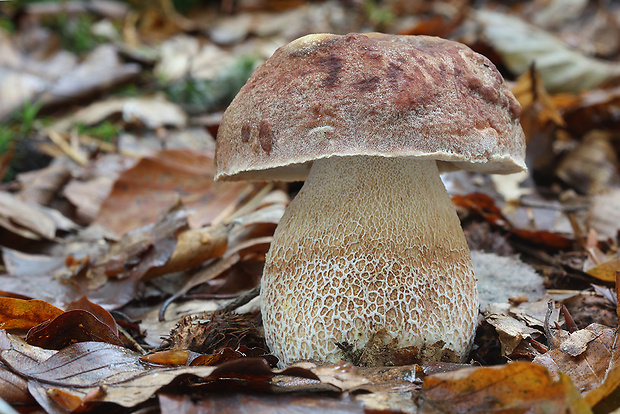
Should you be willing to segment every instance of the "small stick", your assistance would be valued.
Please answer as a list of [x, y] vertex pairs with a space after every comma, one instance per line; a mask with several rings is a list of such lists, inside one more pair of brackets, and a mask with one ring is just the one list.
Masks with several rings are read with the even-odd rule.
[[137, 351], [143, 355], [147, 355], [147, 351], [143, 349], [139, 343], [121, 326], [117, 325], [120, 334], [127, 339], [134, 348]]
[[261, 286], [260, 282], [257, 286], [246, 292], [240, 295], [235, 299], [228, 304], [219, 309], [226, 312], [230, 312], [248, 303], [253, 299], [259, 295]]
[[554, 303], [551, 299], [548, 303], [548, 308], [545, 316], [544, 327], [545, 336], [547, 337], [548, 344], [549, 350], [551, 350], [556, 347], [555, 346], [555, 341], [551, 331], [550, 324], [549, 325], [550, 320], [554, 307]]

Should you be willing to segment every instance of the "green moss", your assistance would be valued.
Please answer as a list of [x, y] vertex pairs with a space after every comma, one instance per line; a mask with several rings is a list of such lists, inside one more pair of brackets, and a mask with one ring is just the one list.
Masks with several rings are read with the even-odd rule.
[[8, 18], [4, 17], [0, 17], [0, 30], [3, 30], [8, 33], [14, 33], [16, 29], [14, 23]]
[[389, 7], [383, 5], [379, 5], [376, 0], [366, 0], [364, 4], [364, 12], [369, 22], [378, 30], [383, 30], [391, 25], [394, 21], [395, 17], [393, 13]]
[[165, 86], [164, 90], [170, 100], [184, 106], [187, 111], [195, 113], [214, 111], [224, 109], [232, 100], [239, 90], [245, 83], [255, 69], [257, 64], [257, 58], [251, 55], [247, 55], [239, 58], [234, 64], [229, 67], [222, 69], [221, 74], [214, 79], [207, 80], [203, 79], [197, 79], [188, 77]]
[[7, 155], [14, 149], [7, 174], [2, 178], [5, 182], [14, 179], [17, 173], [30, 170], [34, 168], [40, 168], [42, 163], [44, 167], [49, 160], [41, 154], [40, 154], [31, 140], [33, 133], [45, 120], [37, 117], [42, 104], [27, 102], [20, 109], [13, 112], [5, 121], [0, 124], [0, 155]]
[[89, 52], [107, 40], [92, 33], [92, 26], [96, 21], [95, 17], [88, 14], [83, 14], [72, 16], [65, 13], [61, 13], [54, 16], [48, 17], [43, 20], [43, 25], [58, 35], [63, 48], [77, 54], [81, 54]]
[[121, 127], [110, 122], [106, 120], [106, 121], [94, 126], [85, 126], [84, 124], [80, 123], [77, 124], [77, 130], [78, 134], [83, 135], [87, 135], [104, 141], [109, 142], [116, 138], [121, 131]]

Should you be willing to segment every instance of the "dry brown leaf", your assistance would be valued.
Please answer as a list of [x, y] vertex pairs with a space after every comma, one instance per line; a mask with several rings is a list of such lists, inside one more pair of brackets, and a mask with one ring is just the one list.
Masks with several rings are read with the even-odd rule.
[[565, 156], [556, 168], [556, 175], [568, 185], [583, 194], [597, 194], [620, 183], [620, 176], [617, 171], [619, 165], [617, 156], [611, 141], [613, 136], [610, 132], [599, 130], [593, 130], [588, 133], [578, 145]]
[[[620, 384], [620, 350], [618, 346], [618, 331], [598, 324], [592, 324], [585, 328], [586, 333], [580, 333], [581, 331], [565, 335], [565, 339], [560, 343], [558, 348], [552, 350], [543, 355], [536, 357], [533, 362], [543, 365], [553, 372], [561, 372], [571, 378], [590, 406], [594, 405], [617, 388]], [[573, 335], [578, 337], [573, 339]]]
[[[97, 400], [111, 402], [127, 407], [132, 407], [151, 397], [158, 389], [174, 380], [178, 375], [189, 374], [200, 376], [208, 376], [214, 371], [214, 367], [185, 367], [178, 369], [156, 368], [140, 363], [138, 354], [120, 347], [100, 342], [86, 342], [72, 345], [46, 358], [37, 358], [36, 362], [24, 365], [26, 357], [25, 352], [33, 353], [38, 348], [27, 345], [14, 337], [5, 335], [5, 339], [0, 348], [0, 360], [13, 371], [28, 377], [29, 389], [39, 404], [47, 411], [57, 412], [58, 406], [53, 396], [59, 392], [54, 390], [50, 396], [48, 390], [53, 389], [73, 395], [83, 400], [92, 391], [105, 385], [107, 391]], [[1, 336], [4, 331], [0, 331]]]
[[529, 327], [524, 323], [509, 315], [492, 313], [486, 316], [485, 320], [492, 325], [493, 325], [498, 333], [501, 345], [503, 356], [509, 356], [521, 342], [523, 340], [529, 338], [534, 338], [534, 339], [542, 334], [540, 331]]
[[141, 68], [137, 63], [123, 63], [118, 56], [117, 48], [110, 44], [104, 44], [99, 46], [94, 50], [78, 65], [60, 76], [47, 91], [41, 95], [40, 102], [47, 105], [56, 104], [84, 96], [102, 89], [108, 89], [116, 85], [122, 84], [134, 79], [139, 75]]
[[21, 200], [27, 203], [30, 202], [42, 205], [49, 205], [60, 190], [70, 178], [71, 173], [68, 168], [61, 164], [53, 164], [48, 167], [36, 171], [19, 174], [17, 179], [23, 185], [17, 196]]
[[[564, 126], [565, 122], [551, 97], [547, 92], [542, 84], [542, 80], [535, 66], [531, 66], [530, 69], [518, 77], [516, 85], [511, 88], [515, 96], [523, 108], [524, 112], [521, 117], [522, 126], [524, 121], [524, 117], [528, 119], [535, 128], [529, 131], [523, 126], [526, 133], [526, 137], [531, 137], [532, 133], [541, 128], [544, 123], [551, 122], [559, 126]], [[531, 125], [527, 121], [526, 124]]]
[[[164, 213], [180, 203], [192, 210], [192, 214], [201, 217], [200, 226], [208, 224], [218, 216], [223, 208], [238, 201], [239, 196], [252, 187], [245, 183], [213, 183], [214, 170], [212, 154], [182, 149], [178, 150], [165, 150], [153, 156], [143, 158], [132, 168], [122, 173], [115, 182], [111, 192], [102, 205], [96, 220], [97, 223], [109, 229], [119, 236], [129, 231], [154, 222]], [[123, 215], [117, 212], [123, 210]]]
[[32, 405], [34, 401], [28, 391], [27, 385], [27, 381], [21, 377], [7, 369], [4, 365], [0, 364], [0, 398], [15, 407], [22, 405]]
[[608, 282], [616, 282], [616, 274], [620, 269], [620, 258], [615, 258], [602, 263], [591, 268], [586, 270], [586, 273], [600, 280]]
[[[42, 299], [56, 306], [64, 308], [70, 303], [85, 296], [95, 303], [107, 309], [115, 309], [125, 304], [134, 298], [136, 294], [139, 280], [134, 279], [112, 280], [96, 289], [91, 289], [92, 280], [80, 274], [75, 276], [72, 269], [67, 268], [66, 257], [59, 257], [28, 254], [4, 248], [1, 253], [9, 275], [0, 275], [0, 285], [4, 291]], [[65, 277], [70, 277], [70, 284]]]
[[5, 192], [0, 192], [0, 216], [3, 220], [0, 224], [9, 230], [28, 238], [37, 239], [43, 238], [52, 239], [55, 237], [57, 227], [53, 218], [40, 206], [26, 203], [20, 200], [12, 194]]
[[56, 307], [47, 302], [40, 300], [26, 300], [11, 298], [0, 298], [0, 329], [28, 329], [48, 320], [53, 319], [63, 313], [63, 310]]
[[452, 372], [432, 375], [425, 378], [420, 398], [420, 407], [424, 413], [467, 412], [514, 412], [545, 413], [550, 412], [578, 414], [590, 413], [589, 409], [568, 377], [562, 374], [556, 380], [546, 368], [537, 364], [522, 362], [514, 362], [504, 366], [467, 368]]
[[159, 267], [153, 267], [146, 272], [144, 278], [150, 278], [166, 274], [193, 268], [211, 259], [219, 257], [225, 253], [227, 246], [228, 229], [223, 226], [216, 226], [193, 230], [189, 229], [178, 234], [176, 246], [169, 259], [165, 264]]

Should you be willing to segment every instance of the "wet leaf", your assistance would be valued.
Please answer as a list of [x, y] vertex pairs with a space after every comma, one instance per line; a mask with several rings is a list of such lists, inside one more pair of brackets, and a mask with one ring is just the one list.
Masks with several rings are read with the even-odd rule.
[[153, 364], [164, 365], [186, 365], [190, 359], [190, 352], [185, 350], [168, 350], [164, 351], [159, 351], [142, 357], [143, 360]]
[[[181, 369], [157, 368], [150, 367], [140, 362], [138, 354], [117, 346], [101, 342], [85, 342], [72, 345], [45, 359], [40, 359], [34, 364], [26, 367], [22, 364], [24, 348], [28, 351], [36, 347], [20, 345], [17, 340], [12, 340], [9, 346], [0, 351], [0, 360], [14, 371], [28, 377], [30, 390], [38, 403], [48, 410], [57, 410], [58, 406], [53, 397], [61, 393], [68, 393], [83, 399], [92, 391], [102, 386], [108, 387], [106, 391], [97, 401], [113, 402], [126, 407], [132, 407], [151, 397], [158, 389], [168, 384], [178, 376], [185, 374], [192, 374], [198, 376], [209, 376], [215, 369], [211, 367], [185, 367]], [[51, 392], [51, 397], [47, 392], [51, 389], [57, 390]]]
[[79, 299], [68, 304], [65, 310], [84, 310], [89, 312], [99, 320], [105, 324], [109, 327], [113, 334], [118, 335], [118, 327], [116, 321], [112, 315], [107, 310], [100, 306], [88, 300], [87, 297], [84, 296]]
[[90, 286], [91, 280], [83, 275], [78, 275], [70, 279], [72, 283], [67, 283], [66, 279], [57, 276], [72, 275], [72, 271], [66, 268], [66, 257], [56, 257], [41, 255], [32, 255], [3, 248], [3, 259], [9, 273], [8, 275], [0, 275], [0, 284], [5, 291], [45, 300], [55, 306], [64, 308], [70, 303], [86, 296], [92, 301], [105, 308], [110, 309], [118, 308], [133, 299], [137, 291], [139, 280], [130, 279], [112, 280], [92, 290]]
[[4, 365], [0, 364], [0, 398], [13, 406], [26, 405], [30, 405], [35, 402], [28, 392], [27, 381], [21, 377], [7, 369]]
[[65, 312], [50, 321], [41, 324], [31, 329], [28, 333], [26, 340], [28, 344], [47, 349], [53, 349], [60, 350], [74, 343], [94, 341], [95, 342], [104, 342], [120, 346], [124, 346], [116, 333], [106, 324], [89, 312], [84, 310], [79, 309]]
[[29, 329], [41, 323], [54, 318], [63, 313], [63, 310], [56, 307], [42, 300], [26, 300], [11, 298], [0, 298], [0, 329]]

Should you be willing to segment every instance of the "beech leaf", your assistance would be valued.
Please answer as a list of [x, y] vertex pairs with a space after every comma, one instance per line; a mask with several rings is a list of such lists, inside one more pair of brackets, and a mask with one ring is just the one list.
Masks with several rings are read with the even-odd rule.
[[477, 19], [482, 25], [485, 38], [502, 58], [507, 67], [515, 74], [519, 75], [525, 72], [534, 61], [546, 89], [550, 92], [578, 92], [583, 90], [592, 89], [605, 82], [620, 77], [620, 66], [586, 56], [579, 52], [571, 49], [560, 40], [549, 33], [532, 25], [517, 17], [497, 12], [485, 10], [480, 10], [475, 13]]
[[63, 310], [58, 308], [43, 300], [27, 300], [11, 298], [0, 298], [0, 329], [29, 329], [41, 323], [54, 318], [63, 313]]

